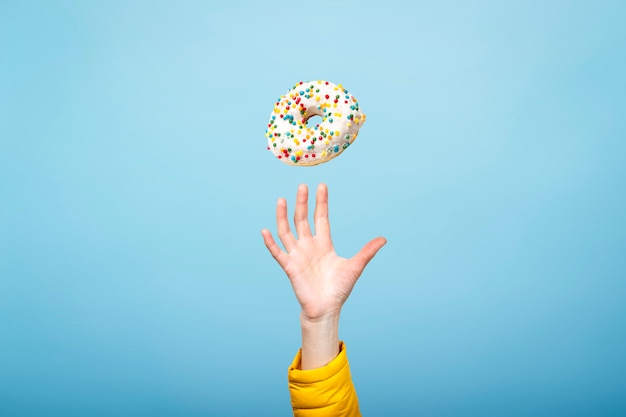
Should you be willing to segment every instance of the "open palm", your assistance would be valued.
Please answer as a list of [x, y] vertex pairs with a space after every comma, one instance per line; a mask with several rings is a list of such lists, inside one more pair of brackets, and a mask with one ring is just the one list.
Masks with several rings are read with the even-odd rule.
[[272, 255], [287, 274], [302, 309], [302, 316], [311, 321], [322, 319], [329, 314], [338, 313], [367, 264], [387, 241], [382, 236], [369, 242], [353, 257], [348, 259], [340, 257], [335, 253], [331, 239], [328, 215], [328, 190], [324, 184], [320, 184], [317, 190], [314, 218], [315, 233], [313, 236], [308, 220], [308, 190], [305, 184], [298, 188], [294, 218], [297, 239], [292, 232], [289, 225], [286, 201], [282, 198], [278, 200], [276, 212], [278, 235], [285, 251], [279, 247], [267, 228], [262, 231], [265, 244]]

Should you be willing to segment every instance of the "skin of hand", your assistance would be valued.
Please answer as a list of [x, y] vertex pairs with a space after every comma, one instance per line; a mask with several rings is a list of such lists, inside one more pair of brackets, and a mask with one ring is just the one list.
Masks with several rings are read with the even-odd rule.
[[364, 246], [354, 257], [346, 259], [339, 256], [335, 253], [331, 239], [328, 212], [328, 191], [325, 184], [319, 184], [317, 191], [314, 218], [315, 235], [312, 234], [308, 219], [308, 189], [306, 185], [300, 185], [297, 194], [294, 221], [297, 237], [291, 231], [287, 215], [287, 205], [285, 199], [281, 198], [277, 201], [276, 216], [278, 235], [285, 250], [281, 249], [267, 228], [261, 231], [266, 246], [272, 255], [288, 276], [301, 308], [300, 318], [302, 329], [302, 357], [301, 370], [312, 369], [328, 364], [339, 352], [338, 333], [338, 325], [341, 309], [367, 264], [386, 243], [386, 239], [382, 237], [375, 238]]

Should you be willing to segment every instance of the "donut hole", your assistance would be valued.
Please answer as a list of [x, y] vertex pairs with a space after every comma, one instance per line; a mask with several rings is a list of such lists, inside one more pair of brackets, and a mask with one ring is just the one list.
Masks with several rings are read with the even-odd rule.
[[323, 119], [321, 116], [317, 115], [313, 115], [306, 120], [306, 126], [311, 129], [312, 129], [317, 125], [321, 124], [323, 120]]

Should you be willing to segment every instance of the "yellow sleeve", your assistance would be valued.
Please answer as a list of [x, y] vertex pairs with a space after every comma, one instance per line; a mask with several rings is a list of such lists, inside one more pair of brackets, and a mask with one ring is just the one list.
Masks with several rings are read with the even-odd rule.
[[304, 371], [300, 369], [301, 363], [301, 350], [297, 354], [288, 370], [289, 388], [294, 417], [323, 417], [327, 416], [340, 417], [361, 417], [357, 395], [353, 385], [344, 343], [341, 341], [339, 355], [325, 366], [320, 368]]

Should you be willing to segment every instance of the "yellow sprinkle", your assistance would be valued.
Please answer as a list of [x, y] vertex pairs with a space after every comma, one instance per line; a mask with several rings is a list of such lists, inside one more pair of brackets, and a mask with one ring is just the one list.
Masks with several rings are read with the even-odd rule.
[[326, 151], [322, 151], [321, 156], [322, 157], [326, 157]]
[[347, 127], [350, 127], [351, 126], [351, 122], [348, 122], [347, 125]]
[[339, 136], [340, 132], [339, 131], [335, 131], [335, 135], [338, 136]]
[[300, 151], [296, 151], [295, 155], [299, 157], [302, 156], [303, 152], [302, 150], [298, 150]]
[[321, 97], [320, 96], [316, 96], [315, 99], [316, 101], [320, 101], [321, 99]]
[[318, 79], [317, 84], [321, 84], [322, 82], [323, 81], [319, 80]]
[[342, 114], [340, 113], [335, 113], [335, 116], [338, 117], [342, 117]]
[[274, 113], [278, 113], [281, 111], [277, 108], [275, 108], [274, 111]]
[[336, 108], [337, 107], [337, 103], [333, 103], [333, 108]]

